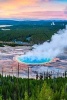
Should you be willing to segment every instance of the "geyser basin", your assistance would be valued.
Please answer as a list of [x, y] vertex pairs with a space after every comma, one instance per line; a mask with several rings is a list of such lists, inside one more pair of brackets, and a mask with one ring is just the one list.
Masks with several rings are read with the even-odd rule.
[[32, 59], [33, 58], [28, 57], [24, 56], [26, 57], [23, 56], [20, 56], [20, 58], [19, 56], [17, 60], [22, 63], [29, 64], [43, 64], [51, 61], [51, 59], [49, 58], [44, 58], [40, 59], [36, 58], [36, 57]]

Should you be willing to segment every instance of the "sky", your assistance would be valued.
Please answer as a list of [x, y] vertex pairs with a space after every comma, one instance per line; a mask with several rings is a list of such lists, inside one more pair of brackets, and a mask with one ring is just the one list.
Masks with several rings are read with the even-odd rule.
[[0, 0], [0, 19], [16, 19], [18, 20], [29, 19], [39, 20], [43, 19], [41, 20], [48, 19], [63, 19], [67, 20], [67, 0]]

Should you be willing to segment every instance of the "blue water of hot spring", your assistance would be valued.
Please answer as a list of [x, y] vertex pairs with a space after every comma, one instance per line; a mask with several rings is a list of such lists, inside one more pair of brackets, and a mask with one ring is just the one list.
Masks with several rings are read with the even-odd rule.
[[18, 57], [18, 61], [23, 62], [21, 63], [32, 64], [42, 64], [52, 61], [50, 60], [52, 59], [48, 58], [37, 59], [37, 58], [32, 59], [29, 57], [20, 57], [22, 56]]

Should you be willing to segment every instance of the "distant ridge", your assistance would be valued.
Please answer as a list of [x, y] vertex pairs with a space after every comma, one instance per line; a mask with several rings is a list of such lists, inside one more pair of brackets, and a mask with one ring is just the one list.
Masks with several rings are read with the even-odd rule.
[[54, 22], [52, 21], [57, 22], [65, 22], [66, 21], [67, 23], [67, 20], [63, 20], [59, 19], [61, 20], [57, 19], [50, 19], [48, 20], [0, 20], [0, 25], [24, 25], [28, 24], [26, 25], [31, 24], [36, 24], [34, 25], [38, 24], [36, 25], [40, 24], [44, 24], [46, 22]]

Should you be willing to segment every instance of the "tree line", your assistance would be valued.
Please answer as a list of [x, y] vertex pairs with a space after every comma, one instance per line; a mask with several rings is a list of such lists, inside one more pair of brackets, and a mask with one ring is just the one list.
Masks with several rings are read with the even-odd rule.
[[29, 80], [27, 79], [17, 78], [13, 76], [14, 77], [8, 76], [2, 77], [4, 76], [0, 75], [0, 100], [67, 100], [67, 78], [65, 77], [66, 78], [58, 77], [60, 78], [56, 78], [50, 79], [52, 78], [48, 79], [48, 78], [43, 80], [41, 79], [35, 79], [37, 80], [33, 79], [29, 79]]
[[62, 29], [66, 27], [62, 25], [64, 24], [61, 23], [61, 24], [58, 22], [59, 23], [53, 26], [51, 26], [50, 22], [46, 22], [45, 24], [47, 25], [33, 25], [35, 24], [29, 25], [29, 22], [28, 25], [17, 25], [19, 26], [15, 25], [10, 27], [6, 27], [11, 29], [9, 30], [1, 30], [1, 27], [0, 30], [0, 41], [5, 41], [3, 42], [8, 41], [8, 42], [11, 41], [16, 41], [14, 40], [19, 41], [26, 42], [34, 44], [34, 43], [38, 43], [36, 44], [41, 43], [42, 43], [47, 40], [51, 40], [50, 39], [54, 33], [55, 33], [60, 29]]

